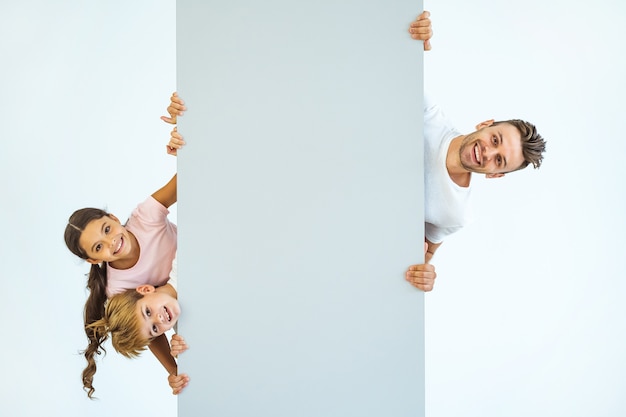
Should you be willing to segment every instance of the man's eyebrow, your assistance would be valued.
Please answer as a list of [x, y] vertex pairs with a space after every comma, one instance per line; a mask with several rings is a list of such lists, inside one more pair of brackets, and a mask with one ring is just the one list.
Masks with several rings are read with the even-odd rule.
[[[499, 137], [500, 141], [500, 145], [502, 146], [503, 144], [503, 137], [501, 131], [498, 131], [497, 133]], [[503, 167], [506, 168], [507, 166], [507, 161], [505, 156], [503, 154]]]

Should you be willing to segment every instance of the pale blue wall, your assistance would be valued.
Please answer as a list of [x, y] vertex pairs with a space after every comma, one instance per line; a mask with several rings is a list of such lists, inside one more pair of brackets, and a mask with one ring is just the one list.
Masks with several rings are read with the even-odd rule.
[[[164, 152], [171, 128], [160, 120], [175, 88], [175, 4], [174, 0], [108, 1], [74, 0], [29, 0], [21, 2], [0, 1], [0, 53], [5, 63], [0, 69], [1, 112], [5, 138], [0, 154], [0, 192], [2, 221], [0, 245], [1, 283], [5, 297], [0, 306], [0, 317], [5, 318], [0, 358], [6, 376], [0, 395], [0, 416], [86, 416], [95, 417], [133, 415], [172, 416], [176, 411], [176, 397], [171, 395], [165, 370], [149, 352], [134, 360], [123, 358], [106, 343], [107, 357], [100, 357], [94, 383], [99, 400], [90, 401], [82, 390], [81, 374], [86, 362], [79, 352], [87, 346], [82, 320], [88, 264], [68, 252], [63, 241], [63, 230], [72, 211], [85, 206], [105, 208], [124, 221], [138, 203], [166, 183], [176, 170], [176, 159]], [[170, 218], [176, 222], [175, 205]]]
[[[434, 291], [426, 295], [426, 404], [428, 417], [465, 416], [609, 417], [626, 415], [625, 388], [626, 315], [623, 249], [626, 245], [626, 210], [624, 154], [622, 100], [626, 93], [626, 58], [620, 53], [626, 34], [626, 6], [618, 0], [599, 0], [590, 5], [585, 2], [530, 0], [511, 11], [511, 4], [496, 0], [426, 2], [425, 7], [433, 12], [433, 50], [425, 54], [425, 82], [463, 133], [488, 117], [523, 116], [536, 122], [549, 140], [549, 152], [542, 170], [519, 173], [501, 179], [478, 181], [475, 192], [476, 222], [444, 244], [434, 260], [439, 274]], [[170, 394], [163, 369], [149, 352], [133, 362], [109, 350], [96, 375], [98, 401], [88, 401], [79, 384], [84, 360], [78, 353], [85, 341], [81, 320], [87, 264], [78, 261], [65, 248], [60, 234], [71, 211], [88, 204], [106, 208], [125, 218], [136, 204], [170, 178], [177, 161], [163, 152], [170, 128], [159, 120], [175, 87], [175, 1], [28, 0], [2, 3], [0, 54], [3, 58], [0, 108], [3, 140], [0, 155], [2, 210], [0, 249], [4, 343], [0, 347], [5, 382], [0, 393], [0, 415], [109, 417], [116, 415], [175, 416], [178, 398]], [[292, 24], [311, 25], [307, 15]], [[503, 232], [497, 240], [492, 230]], [[410, 10], [408, 21], [418, 13]]]
[[266, 2], [243, 1], [177, 2], [178, 89], [189, 109], [178, 127], [189, 144], [179, 156], [179, 296], [184, 312], [178, 329], [192, 348], [180, 358], [180, 370], [191, 375], [192, 382], [179, 399], [180, 416], [191, 416], [202, 410], [208, 415], [233, 416], [415, 416], [424, 415], [424, 296], [403, 280], [405, 268], [423, 257], [422, 89], [422, 46], [408, 37], [407, 27], [420, 8], [408, 0], [393, 5], [381, 0], [296, 2], [278, 0]]

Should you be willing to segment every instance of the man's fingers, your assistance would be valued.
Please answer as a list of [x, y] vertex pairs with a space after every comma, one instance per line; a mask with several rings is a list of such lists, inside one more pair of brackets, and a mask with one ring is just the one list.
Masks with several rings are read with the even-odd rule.
[[415, 271], [426, 271], [432, 272], [436, 271], [434, 265], [430, 264], [415, 264], [417, 265], [412, 265], [408, 267], [408, 272]]
[[434, 286], [435, 280], [437, 275], [436, 274], [434, 266], [430, 264], [418, 264], [409, 266], [405, 274], [405, 279], [412, 285], [421, 290], [427, 292], [432, 290]]
[[422, 283], [426, 283], [434, 281], [436, 279], [436, 275], [434, 274], [407, 274], [406, 277], [407, 280], [413, 282]]
[[429, 19], [424, 19], [420, 20], [416, 20], [410, 23], [410, 28], [414, 29], [418, 29], [427, 28], [431, 26], [431, 20]]
[[427, 292], [432, 290], [434, 286], [435, 279], [434, 277], [430, 278], [424, 277], [413, 277], [407, 276], [406, 279], [412, 285], [421, 290]]

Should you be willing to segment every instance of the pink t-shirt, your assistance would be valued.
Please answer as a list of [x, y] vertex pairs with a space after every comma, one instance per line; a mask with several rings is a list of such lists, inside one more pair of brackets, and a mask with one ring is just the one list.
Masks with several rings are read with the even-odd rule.
[[133, 233], [140, 245], [140, 255], [138, 261], [133, 267], [123, 270], [113, 268], [107, 265], [107, 296], [110, 297], [127, 289], [131, 289], [141, 285], [148, 284], [155, 286], [160, 286], [167, 283], [177, 249], [177, 228], [175, 224], [170, 222], [167, 217], [170, 211], [151, 196], [135, 208], [126, 224], [126, 229]]

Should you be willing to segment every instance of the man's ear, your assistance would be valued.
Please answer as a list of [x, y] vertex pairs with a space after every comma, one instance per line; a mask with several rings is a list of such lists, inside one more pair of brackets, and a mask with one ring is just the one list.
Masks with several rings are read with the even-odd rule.
[[495, 121], [494, 119], [490, 119], [485, 121], [484, 121], [476, 125], [476, 129], [477, 131], [483, 128], [491, 126]]
[[488, 178], [499, 178], [504, 177], [505, 174], [503, 173], [492, 173], [488, 174], [485, 174], [485, 177]]
[[139, 293], [143, 295], [154, 292], [155, 291], [155, 287], [151, 285], [145, 284], [147, 285], [142, 285], [137, 287], [136, 290]]

